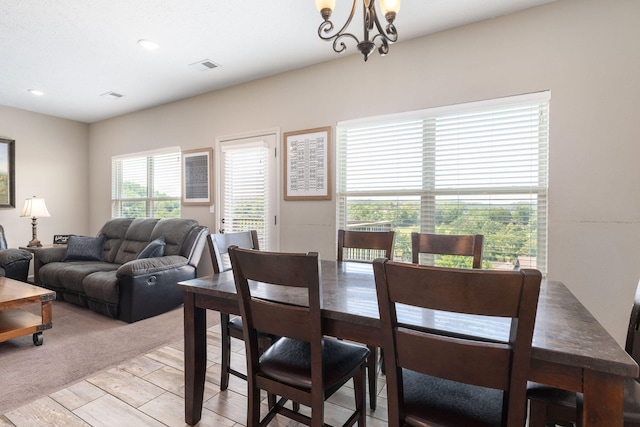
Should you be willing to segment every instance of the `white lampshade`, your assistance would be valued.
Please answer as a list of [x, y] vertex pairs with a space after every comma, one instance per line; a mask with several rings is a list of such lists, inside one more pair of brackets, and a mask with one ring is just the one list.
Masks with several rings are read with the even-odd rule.
[[400, 8], [401, 2], [401, 0], [380, 0], [380, 7], [383, 15], [385, 15], [389, 12], [391, 12], [398, 13]]
[[34, 196], [34, 197], [25, 200], [24, 207], [21, 214], [21, 217], [29, 217], [34, 218], [49, 217], [51, 216], [46, 207], [44, 199], [38, 198]]
[[318, 11], [322, 11], [323, 9], [327, 8], [333, 11], [335, 7], [336, 0], [315, 0], [316, 6], [318, 10]]

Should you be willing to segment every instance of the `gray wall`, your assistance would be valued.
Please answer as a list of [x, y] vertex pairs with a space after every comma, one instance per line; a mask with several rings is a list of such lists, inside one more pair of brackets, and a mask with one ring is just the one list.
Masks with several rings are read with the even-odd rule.
[[53, 234], [85, 234], [89, 232], [89, 170], [87, 162], [89, 155], [89, 125], [18, 109], [0, 106], [0, 138], [15, 140], [16, 207], [12, 209], [0, 209], [0, 224], [4, 227], [10, 247], [26, 246], [32, 238], [31, 218], [20, 218], [25, 199], [35, 195], [44, 198], [51, 217], [38, 219], [38, 238], [44, 243], [52, 243]]

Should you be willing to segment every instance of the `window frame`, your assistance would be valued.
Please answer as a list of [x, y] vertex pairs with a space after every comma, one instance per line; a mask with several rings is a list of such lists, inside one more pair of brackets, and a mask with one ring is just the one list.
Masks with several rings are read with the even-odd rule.
[[[395, 114], [338, 122], [336, 129], [336, 218], [337, 228], [348, 229], [347, 212], [349, 198], [363, 197], [371, 200], [375, 197], [384, 198], [403, 198], [416, 197], [420, 200], [418, 232], [434, 233], [436, 226], [436, 198], [444, 196], [457, 197], [486, 194], [499, 196], [523, 194], [535, 199], [535, 203], [530, 200], [528, 205], [536, 207], [536, 268], [545, 274], [547, 269], [548, 207], [548, 118], [550, 91], [535, 93], [426, 109]], [[539, 118], [538, 129], [544, 128], [544, 139], [539, 141], [540, 164], [538, 166], [538, 183], [529, 187], [521, 186], [488, 187], [484, 189], [446, 188], [438, 188], [435, 183], [437, 174], [436, 151], [436, 127], [426, 130], [430, 126], [436, 126], [436, 121], [444, 116], [460, 114], [486, 109], [492, 109], [527, 103], [542, 105], [546, 116]], [[365, 128], [397, 122], [407, 123], [414, 120], [422, 120], [423, 131], [422, 149], [423, 163], [429, 155], [434, 163], [422, 168], [422, 182], [420, 188], [372, 188], [361, 189], [352, 189], [348, 190], [346, 155], [347, 132], [365, 132]], [[385, 187], [382, 181], [378, 186]], [[432, 135], [431, 139], [423, 135]]]
[[[181, 218], [181, 204], [182, 196], [181, 192], [180, 179], [182, 171], [181, 162], [181, 151], [180, 147], [163, 148], [163, 149], [112, 156], [112, 185], [111, 214], [112, 218], [123, 217], [127, 217], [123, 213], [123, 204], [133, 202], [141, 202], [145, 204], [145, 217], [162, 217]], [[146, 158], [146, 197], [124, 197], [123, 165], [123, 161], [138, 159]], [[156, 174], [158, 166], [154, 160], [155, 156], [176, 155], [174, 168], [171, 172], [174, 174], [176, 179], [171, 181], [177, 182], [177, 196], [158, 197], [154, 195], [155, 191], [155, 183], [154, 178]], [[158, 202], [172, 202], [176, 203], [178, 211], [178, 215], [168, 216], [157, 216], [157, 211], [154, 206]], [[132, 217], [140, 217], [138, 214]]]

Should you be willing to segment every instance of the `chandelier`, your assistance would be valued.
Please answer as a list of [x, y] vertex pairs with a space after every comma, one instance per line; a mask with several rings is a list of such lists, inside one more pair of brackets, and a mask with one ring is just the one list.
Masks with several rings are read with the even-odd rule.
[[[380, 0], [380, 9], [388, 24], [384, 28], [378, 19], [378, 15], [375, 6], [375, 0], [353, 0], [353, 5], [350, 14], [343, 27], [334, 33], [334, 25], [330, 18], [335, 6], [336, 0], [315, 0], [324, 22], [318, 27], [318, 35], [322, 40], [333, 41], [333, 50], [339, 54], [347, 49], [343, 39], [350, 38], [356, 41], [358, 50], [363, 54], [365, 62], [376, 47], [382, 57], [389, 52], [389, 44], [397, 41], [398, 36], [393, 23], [399, 10], [401, 0]], [[346, 31], [352, 20], [356, 11], [357, 4], [361, 1], [363, 5], [363, 14], [364, 32], [362, 42], [353, 34]], [[370, 34], [373, 30], [378, 32]]]

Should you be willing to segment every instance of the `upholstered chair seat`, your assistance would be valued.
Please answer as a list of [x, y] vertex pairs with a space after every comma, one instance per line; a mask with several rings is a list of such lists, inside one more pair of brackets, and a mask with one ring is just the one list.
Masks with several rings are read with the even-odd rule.
[[438, 424], [438, 412], [443, 411], [445, 415], [443, 419], [450, 424], [452, 419], [452, 413], [459, 413], [461, 417], [459, 425], [469, 427], [480, 426], [484, 427], [493, 426], [501, 426], [502, 410], [502, 390], [481, 387], [421, 374], [411, 370], [403, 369], [404, 396], [404, 405], [407, 415], [405, 421], [411, 426], [430, 426], [425, 420]]
[[[268, 349], [260, 358], [261, 371], [265, 375], [284, 383], [298, 388], [311, 389], [311, 366], [310, 343], [289, 338], [281, 338]], [[351, 370], [355, 369], [367, 359], [369, 351], [366, 347], [329, 338], [324, 338], [322, 347], [323, 355], [323, 365], [324, 385], [327, 390], [331, 390], [344, 384], [344, 377], [349, 377]]]

